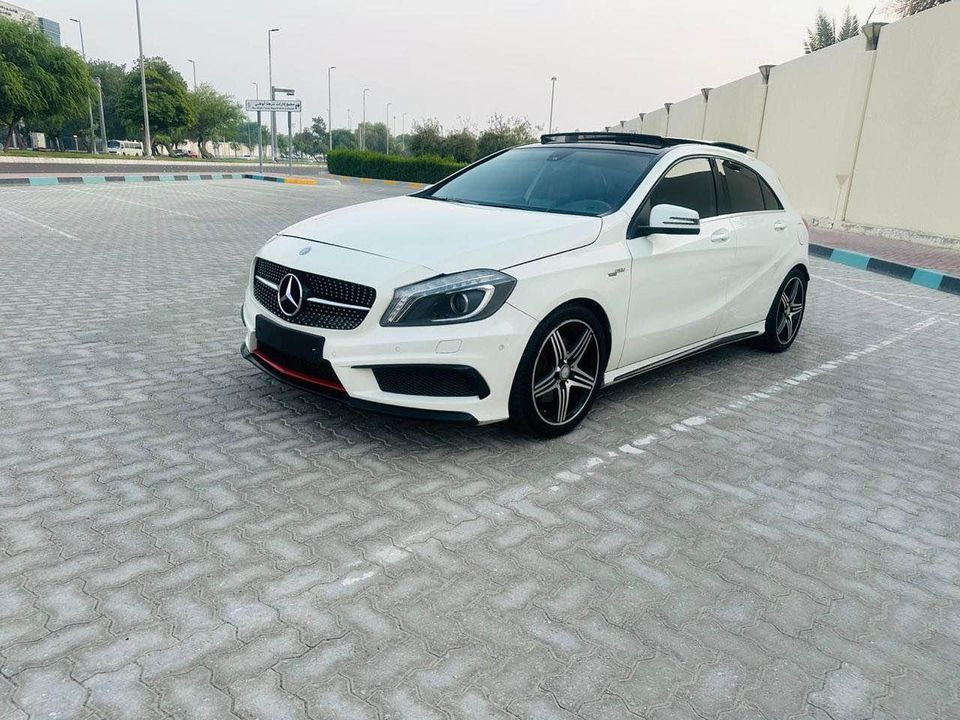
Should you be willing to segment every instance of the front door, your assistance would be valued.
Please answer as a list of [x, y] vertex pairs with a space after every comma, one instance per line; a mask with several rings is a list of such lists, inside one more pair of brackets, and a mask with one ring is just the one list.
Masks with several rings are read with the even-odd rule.
[[715, 180], [710, 161], [704, 157], [680, 160], [667, 171], [641, 206], [637, 225], [647, 224], [651, 208], [660, 204], [671, 204], [697, 210], [701, 217], [700, 232], [696, 235], [674, 235], [656, 234], [626, 240], [632, 259], [631, 289], [625, 346], [621, 364], [625, 366], [645, 360], [709, 339], [715, 335], [724, 310], [728, 274], [733, 266], [736, 252], [736, 232], [728, 216], [719, 217]]

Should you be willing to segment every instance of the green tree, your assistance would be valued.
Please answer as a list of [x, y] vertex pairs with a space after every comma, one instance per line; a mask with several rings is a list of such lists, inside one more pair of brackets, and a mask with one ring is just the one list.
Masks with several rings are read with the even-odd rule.
[[[125, 76], [127, 72], [125, 66], [104, 60], [92, 60], [87, 63], [91, 74], [94, 78], [100, 78], [107, 139], [121, 139], [124, 135], [124, 126], [120, 118], [119, 109], [119, 99]], [[97, 123], [99, 126], [99, 116], [95, 97], [95, 107], [94, 112]]]
[[369, 151], [385, 153], [387, 149], [387, 128], [385, 123], [381, 122], [375, 123], [367, 122], [365, 125], [361, 124], [364, 134], [364, 149]]
[[334, 129], [332, 135], [334, 149], [354, 149], [358, 147], [358, 142], [356, 136], [351, 130], [343, 128], [338, 129]]
[[196, 140], [201, 155], [206, 158], [212, 157], [206, 146], [207, 141], [225, 137], [228, 132], [234, 130], [244, 118], [241, 106], [231, 96], [217, 92], [211, 85], [204, 83], [188, 94], [192, 111], [192, 120], [187, 129], [189, 134]]
[[321, 152], [325, 152], [328, 150], [329, 136], [327, 125], [325, 119], [321, 116], [312, 118], [310, 129], [313, 134], [318, 138], [320, 144], [320, 148], [315, 155]]
[[444, 139], [439, 121], [435, 119], [427, 119], [422, 122], [414, 123], [407, 146], [410, 153], [415, 156], [442, 156], [444, 151]]
[[838, 29], [835, 20], [826, 16], [822, 8], [818, 9], [814, 26], [807, 29], [807, 39], [804, 43], [804, 49], [807, 54], [860, 35], [860, 24], [856, 14], [855, 15], [847, 5], [844, 12], [843, 21]]
[[87, 102], [94, 89], [89, 72], [81, 57], [73, 50], [56, 46], [35, 26], [0, 18], [0, 121], [8, 127], [4, 146], [9, 147], [13, 141], [16, 126], [22, 121], [28, 128], [57, 128], [85, 111]]
[[504, 149], [518, 145], [530, 143], [536, 140], [535, 133], [537, 129], [526, 118], [506, 118], [500, 115], [494, 115], [490, 121], [489, 127], [481, 133], [478, 139], [478, 157], [482, 158]]
[[311, 128], [307, 128], [298, 133], [293, 136], [293, 144], [294, 150], [304, 155], [311, 156], [316, 156], [322, 152], [325, 144], [317, 134], [315, 134]]
[[807, 39], [804, 44], [804, 49], [805, 53], [811, 53], [829, 46], [836, 43], [836, 30], [835, 23], [831, 18], [827, 17], [822, 8], [817, 11], [814, 27], [807, 29]]
[[442, 156], [447, 157], [451, 157], [458, 162], [465, 163], [472, 162], [477, 159], [478, 149], [478, 143], [477, 138], [467, 127], [460, 130], [445, 137], [442, 144]]
[[951, 0], [892, 0], [888, 5], [889, 9], [894, 13], [903, 17], [915, 14], [945, 3]]
[[264, 126], [258, 127], [256, 122], [244, 118], [234, 126], [226, 131], [226, 138], [231, 141], [247, 145], [251, 149], [257, 148], [262, 133], [265, 142], [269, 143], [269, 128]]
[[[144, 69], [146, 82], [150, 124], [153, 135], [154, 153], [160, 138], [164, 138], [168, 153], [178, 137], [183, 138], [184, 134], [194, 123], [194, 109], [183, 77], [161, 58], [145, 59]], [[123, 79], [118, 105], [118, 113], [129, 137], [137, 137], [142, 134], [143, 120], [139, 66], [136, 62]]]
[[852, 12], [848, 5], [844, 11], [843, 19], [840, 27], [837, 32], [836, 42], [841, 42], [848, 39], [856, 37], [860, 34], [860, 24], [857, 15]]

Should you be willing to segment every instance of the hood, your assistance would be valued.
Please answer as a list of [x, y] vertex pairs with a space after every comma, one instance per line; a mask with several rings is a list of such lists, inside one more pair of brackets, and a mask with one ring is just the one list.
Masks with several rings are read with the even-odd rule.
[[601, 218], [469, 205], [405, 196], [364, 203], [333, 211], [307, 219], [289, 227], [279, 234], [349, 249], [446, 273], [479, 268], [502, 269], [550, 255], [591, 244], [599, 234], [602, 224]]

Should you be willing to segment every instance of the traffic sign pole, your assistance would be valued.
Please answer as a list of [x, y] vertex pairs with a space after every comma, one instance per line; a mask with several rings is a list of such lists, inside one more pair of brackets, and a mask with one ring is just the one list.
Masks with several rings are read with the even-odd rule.
[[259, 136], [258, 145], [259, 169], [259, 174], [263, 175], [263, 147], [262, 136], [261, 113], [259, 109], [256, 114], [258, 127], [258, 138]]
[[293, 150], [292, 141], [292, 112], [288, 112], [288, 175], [292, 176], [292, 154]]

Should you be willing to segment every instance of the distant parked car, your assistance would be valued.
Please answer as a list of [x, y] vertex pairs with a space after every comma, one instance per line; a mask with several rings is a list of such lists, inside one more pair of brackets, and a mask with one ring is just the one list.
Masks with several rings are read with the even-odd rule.
[[783, 352], [795, 341], [803, 317], [808, 279], [808, 232], [772, 170], [733, 144], [604, 132], [544, 134], [541, 142], [496, 153], [415, 194], [356, 205], [306, 219], [277, 234], [256, 254], [243, 306], [244, 355], [272, 376], [304, 389], [332, 392], [360, 407], [426, 418], [488, 423], [507, 419], [534, 435], [553, 437], [573, 429], [587, 414], [599, 389], [702, 351], [751, 338], [768, 351]]
[[113, 154], [133, 156], [143, 156], [143, 144], [139, 141], [117, 140], [110, 140], [107, 144], [107, 150], [108, 154]]
[[172, 156], [180, 158], [197, 158], [198, 154], [194, 151], [187, 149], [178, 149], [174, 151]]

